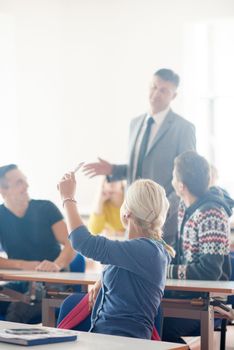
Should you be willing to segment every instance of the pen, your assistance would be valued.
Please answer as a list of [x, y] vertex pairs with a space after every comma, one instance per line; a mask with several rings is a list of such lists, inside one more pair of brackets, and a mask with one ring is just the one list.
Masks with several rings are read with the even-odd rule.
[[80, 162], [74, 170], [74, 174], [75, 173], [83, 166], [84, 162]]

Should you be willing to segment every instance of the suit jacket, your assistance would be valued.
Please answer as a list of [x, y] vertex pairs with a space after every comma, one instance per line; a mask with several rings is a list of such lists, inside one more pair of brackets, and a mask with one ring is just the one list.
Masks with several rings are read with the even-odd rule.
[[[155, 181], [164, 187], [168, 196], [174, 191], [171, 183], [174, 163], [174, 159], [180, 154], [188, 150], [196, 150], [195, 128], [193, 124], [176, 114], [171, 109], [165, 118], [154, 139], [150, 148], [147, 152], [143, 161], [142, 178], [151, 179]], [[129, 155], [128, 164], [116, 165], [113, 166], [113, 172], [109, 179], [111, 181], [121, 180], [126, 178], [129, 184], [135, 180], [133, 172], [133, 164], [136, 142], [147, 114], [144, 114], [132, 120], [130, 126], [129, 149]]]

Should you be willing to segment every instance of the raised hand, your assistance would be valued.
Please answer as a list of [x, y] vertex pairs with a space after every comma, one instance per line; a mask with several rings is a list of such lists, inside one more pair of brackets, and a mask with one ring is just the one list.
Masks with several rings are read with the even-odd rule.
[[84, 174], [91, 178], [95, 176], [102, 175], [111, 175], [112, 173], [113, 165], [110, 163], [100, 158], [97, 159], [99, 160], [98, 162], [85, 164], [83, 167], [83, 170]]
[[70, 172], [70, 173], [65, 174], [57, 186], [58, 189], [60, 193], [62, 199], [70, 198], [74, 198], [76, 189], [76, 182], [74, 172]]

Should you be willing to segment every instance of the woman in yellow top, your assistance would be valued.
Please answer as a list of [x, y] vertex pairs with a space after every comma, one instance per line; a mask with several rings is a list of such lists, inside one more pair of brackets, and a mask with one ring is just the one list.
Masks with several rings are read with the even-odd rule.
[[95, 204], [94, 210], [89, 219], [88, 227], [91, 232], [96, 235], [100, 233], [107, 233], [107, 235], [115, 236], [116, 235], [123, 235], [124, 229], [121, 222], [120, 217], [120, 208], [124, 200], [124, 186], [122, 181], [108, 183], [105, 178], [104, 179], [99, 190], [97, 198]]

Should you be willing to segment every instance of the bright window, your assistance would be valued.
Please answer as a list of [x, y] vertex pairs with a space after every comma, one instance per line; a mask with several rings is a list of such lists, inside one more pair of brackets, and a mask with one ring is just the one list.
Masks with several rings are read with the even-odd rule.
[[234, 21], [218, 22], [197, 24], [189, 27], [187, 31], [186, 48], [185, 79], [184, 89], [185, 91], [185, 104], [186, 114], [190, 115], [197, 128], [198, 151], [202, 154], [207, 157], [209, 161], [217, 167], [219, 175], [219, 184], [229, 191], [234, 196], [234, 179], [232, 171], [232, 155], [234, 148], [234, 137], [233, 133], [234, 125], [234, 108], [233, 104], [234, 96], [234, 91], [233, 87], [234, 79], [234, 47], [233, 43], [234, 31]]

